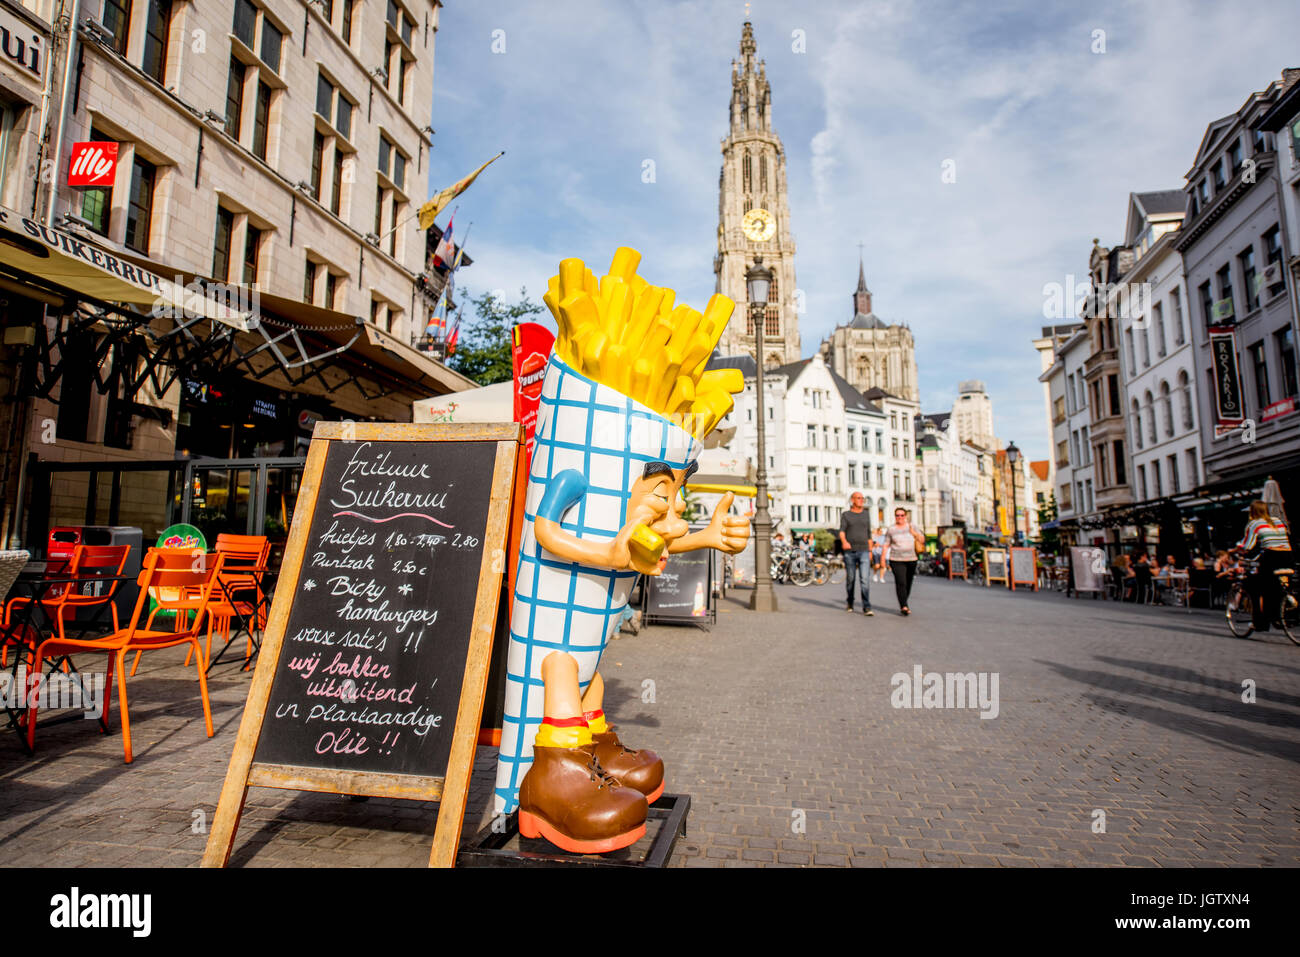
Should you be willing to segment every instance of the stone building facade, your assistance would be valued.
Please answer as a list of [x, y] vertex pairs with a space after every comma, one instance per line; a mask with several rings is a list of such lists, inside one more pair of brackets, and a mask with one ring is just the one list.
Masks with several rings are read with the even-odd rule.
[[905, 325], [887, 323], [872, 311], [872, 295], [866, 284], [864, 265], [860, 260], [859, 280], [853, 295], [854, 317], [847, 325], [837, 326], [823, 344], [835, 371], [861, 392], [878, 389], [919, 404], [919, 389], [914, 339], [911, 330]]

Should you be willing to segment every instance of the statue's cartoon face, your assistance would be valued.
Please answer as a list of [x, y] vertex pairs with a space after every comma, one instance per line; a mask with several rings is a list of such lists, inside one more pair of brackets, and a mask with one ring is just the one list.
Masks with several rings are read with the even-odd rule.
[[683, 485], [697, 467], [695, 462], [683, 469], [674, 469], [662, 462], [650, 462], [645, 465], [642, 476], [633, 483], [624, 521], [638, 519], [665, 542], [664, 547], [657, 560], [651, 561], [632, 548], [629, 565], [632, 570], [649, 575], [657, 575], [661, 573], [668, 560], [667, 544], [689, 533], [689, 525], [682, 517], [686, 504], [680, 493]]

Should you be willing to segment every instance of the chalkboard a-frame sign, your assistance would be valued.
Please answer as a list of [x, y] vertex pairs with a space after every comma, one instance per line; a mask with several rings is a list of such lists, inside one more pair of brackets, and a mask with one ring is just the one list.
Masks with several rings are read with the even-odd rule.
[[219, 868], [227, 863], [249, 786], [440, 801], [429, 866], [452, 866], [459, 840], [483, 704], [503, 576], [519, 438], [517, 425], [336, 423], [316, 425], [261, 651], [202, 864]]

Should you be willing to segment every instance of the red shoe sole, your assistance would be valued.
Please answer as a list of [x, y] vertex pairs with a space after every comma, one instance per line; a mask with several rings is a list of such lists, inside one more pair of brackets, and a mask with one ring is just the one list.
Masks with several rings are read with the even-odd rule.
[[543, 819], [520, 808], [518, 815], [519, 831], [522, 836], [528, 838], [543, 837], [555, 846], [572, 853], [606, 853], [629, 846], [645, 835], [646, 829], [644, 823], [632, 830], [609, 838], [598, 840], [580, 840], [564, 835]]
[[657, 789], [650, 794], [646, 796], [647, 804], [653, 804], [661, 797], [665, 790], [666, 782], [661, 782]]

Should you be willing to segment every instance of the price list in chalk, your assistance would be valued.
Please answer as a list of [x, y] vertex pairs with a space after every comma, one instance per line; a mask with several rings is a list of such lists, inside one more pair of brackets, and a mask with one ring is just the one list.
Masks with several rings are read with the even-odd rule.
[[495, 451], [493, 443], [335, 442], [330, 444], [302, 563], [295, 582], [282, 581], [276, 591], [293, 586], [292, 605], [256, 757], [259, 762], [344, 770], [442, 776], [446, 772], [479, 581]]

